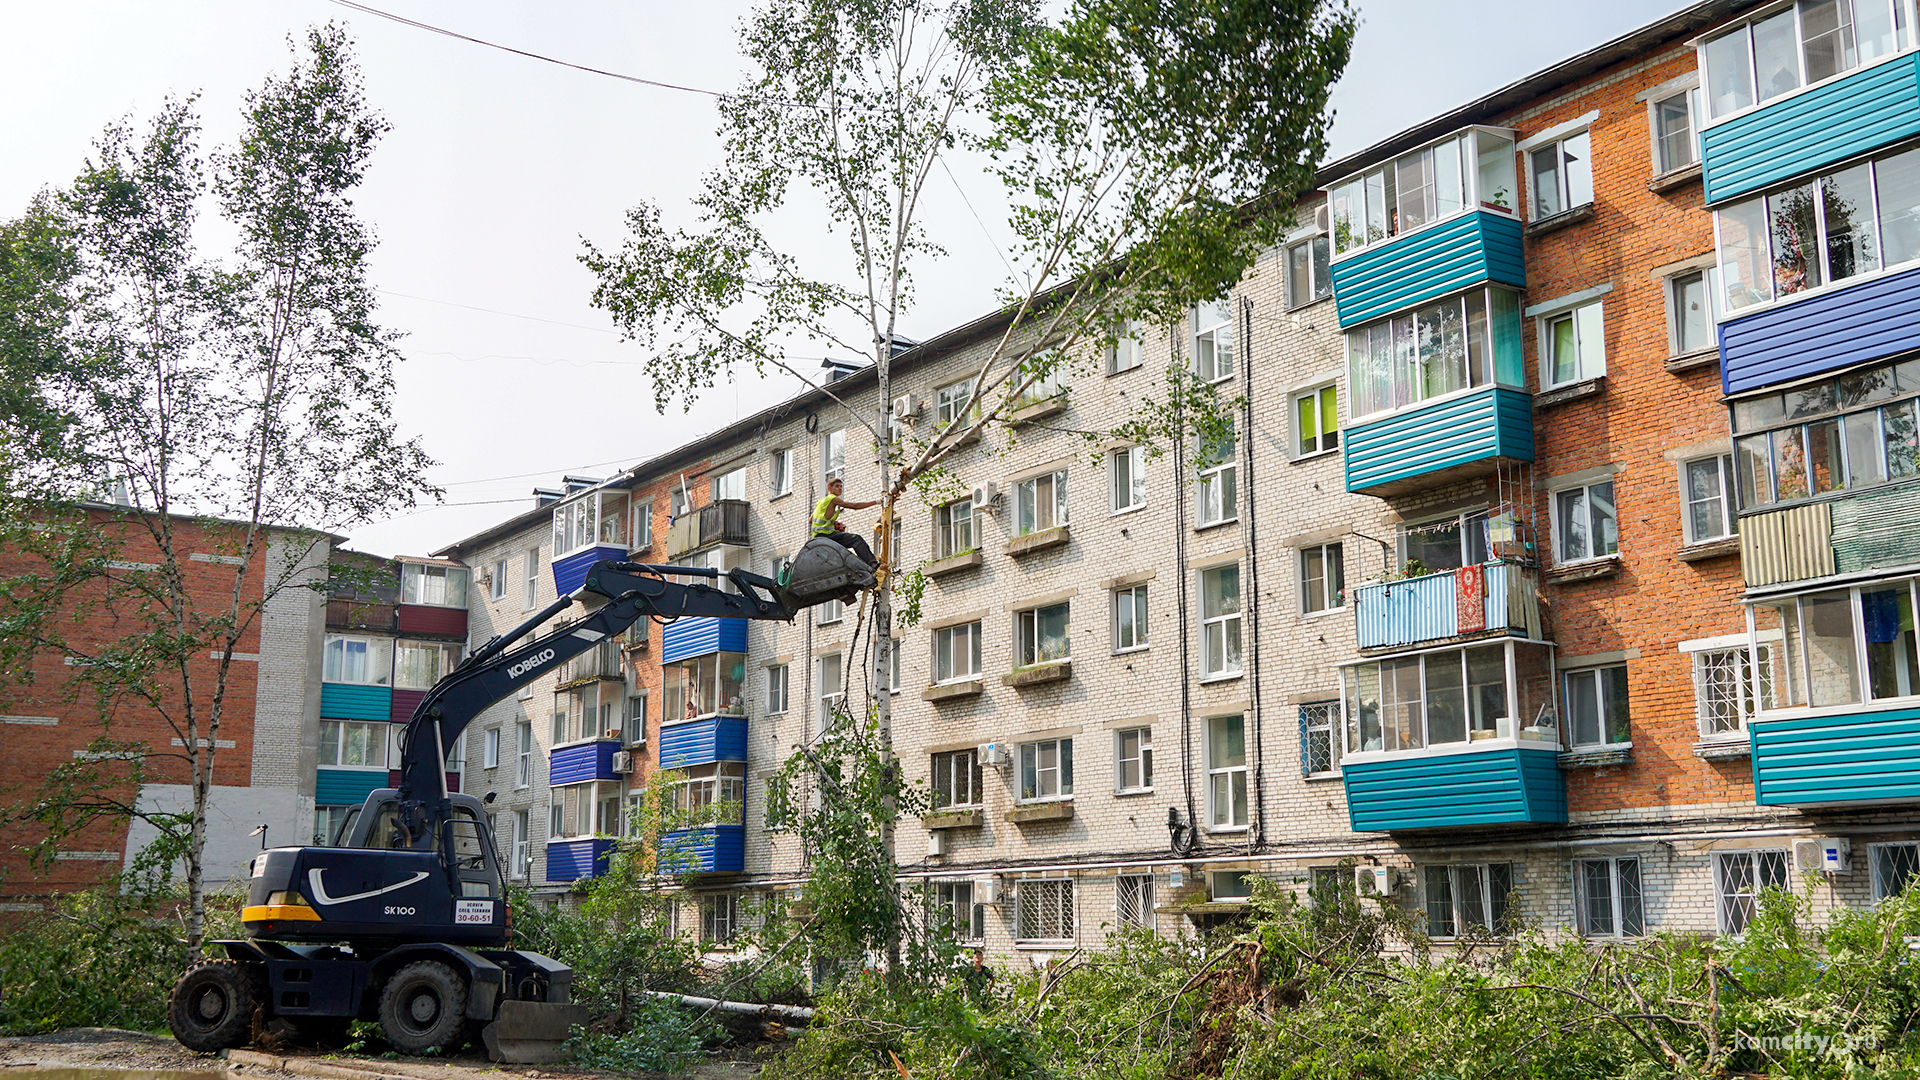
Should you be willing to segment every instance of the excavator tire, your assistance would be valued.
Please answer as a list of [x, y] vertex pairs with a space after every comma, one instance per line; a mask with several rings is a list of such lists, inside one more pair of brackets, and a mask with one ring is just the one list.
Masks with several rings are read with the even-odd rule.
[[422, 959], [400, 968], [387, 982], [381, 993], [378, 1015], [386, 1040], [402, 1053], [423, 1054], [452, 1048], [460, 1041], [466, 1030], [464, 1013], [467, 1000], [467, 986], [461, 976], [444, 963]]
[[176, 1039], [189, 1050], [208, 1054], [248, 1043], [258, 998], [256, 980], [253, 974], [235, 960], [201, 960], [191, 966], [173, 986], [168, 1003], [169, 1025]]

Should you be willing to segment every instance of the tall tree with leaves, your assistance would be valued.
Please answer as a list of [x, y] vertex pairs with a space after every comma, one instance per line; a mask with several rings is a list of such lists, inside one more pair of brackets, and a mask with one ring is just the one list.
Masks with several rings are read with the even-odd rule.
[[[141, 137], [125, 123], [113, 125], [54, 213], [71, 262], [60, 294], [72, 307], [58, 331], [27, 340], [47, 327], [0, 321], [0, 357], [74, 359], [33, 383], [41, 414], [63, 424], [64, 455], [22, 469], [6, 491], [8, 541], [32, 566], [0, 584], [0, 614], [34, 651], [72, 656], [76, 675], [61, 692], [93, 701], [108, 727], [131, 710], [162, 720], [192, 796], [186, 810], [169, 814], [141, 804], [128, 783], [162, 772], [157, 764], [115, 773], [110, 762], [133, 755], [164, 762], [165, 749], [121, 746], [56, 769], [42, 797], [23, 811], [45, 829], [41, 849], [103, 817], [140, 816], [159, 829], [185, 862], [189, 942], [197, 944], [203, 925], [206, 824], [221, 733], [230, 711], [233, 665], [270, 604], [293, 591], [324, 588], [326, 532], [372, 521], [434, 493], [421, 477], [430, 462], [415, 441], [400, 438], [391, 417], [396, 335], [375, 321], [376, 294], [367, 277], [373, 234], [357, 216], [350, 197], [386, 124], [369, 108], [345, 32], [328, 25], [310, 31], [292, 68], [247, 96], [238, 144], [203, 161], [193, 101], [169, 100]], [[195, 247], [196, 213], [208, 194], [237, 240], [229, 259], [209, 262]], [[128, 632], [104, 642], [78, 637], [70, 614], [80, 607], [111, 608]], [[110, 494], [110, 509], [74, 507], [76, 473]], [[196, 536], [214, 537], [218, 554], [187, 551], [188, 524]], [[210, 560], [219, 576], [213, 587], [191, 562]], [[4, 672], [17, 683], [27, 670], [17, 663]], [[116, 555], [137, 545], [138, 563]]]
[[[720, 106], [726, 160], [708, 176], [696, 230], [670, 228], [652, 204], [630, 210], [627, 237], [611, 252], [589, 244], [583, 259], [599, 278], [593, 301], [650, 354], [657, 406], [690, 402], [720, 378], [782, 370], [813, 384], [789, 350], [820, 342], [871, 359], [879, 386], [872, 410], [848, 409], [870, 434], [884, 490], [882, 522], [909, 488], [939, 486], [947, 456], [988, 429], [1004, 427], [1028, 390], [1088, 369], [1130, 321], [1172, 327], [1196, 304], [1225, 294], [1277, 232], [1292, 195], [1306, 189], [1325, 148], [1328, 91], [1347, 59], [1356, 20], [1343, 0], [1072, 0], [1057, 22], [1043, 22], [1034, 0], [768, 0], [743, 22], [740, 46], [755, 70]], [[1010, 318], [977, 368], [964, 422], [895, 443], [887, 416], [898, 322], [912, 310], [914, 266], [944, 253], [925, 216], [926, 188], [964, 147], [1005, 187], [1015, 245], [999, 298]], [[1185, 438], [1218, 439], [1231, 425], [1230, 408], [1189, 372], [1174, 370], [1162, 391], [1095, 440], [1118, 436], [1154, 445]], [[817, 279], [764, 231], [792, 195], [796, 179], [811, 190], [853, 256], [845, 276]], [[882, 686], [891, 661], [894, 587], [901, 575], [888, 574], [874, 600], [871, 686]], [[890, 696], [877, 694], [872, 717], [881, 745], [890, 745]], [[883, 845], [891, 862], [891, 816], [883, 813]], [[883, 533], [880, 556], [891, 572], [895, 555]]]

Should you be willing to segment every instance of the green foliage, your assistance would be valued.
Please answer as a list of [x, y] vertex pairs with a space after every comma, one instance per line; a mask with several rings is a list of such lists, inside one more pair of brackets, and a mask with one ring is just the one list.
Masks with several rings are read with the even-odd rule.
[[57, 897], [45, 912], [12, 916], [0, 939], [0, 1033], [21, 1036], [81, 1025], [149, 1030], [164, 1028], [167, 994], [191, 957], [177, 909], [183, 895], [163, 878], [132, 875], [103, 886]]
[[662, 999], [647, 999], [627, 1013], [627, 1030], [618, 1034], [594, 1034], [579, 1030], [561, 1049], [573, 1064], [593, 1069], [626, 1072], [685, 1072], [700, 1059], [703, 1045], [722, 1036], [718, 1025], [699, 1018], [699, 1014]]

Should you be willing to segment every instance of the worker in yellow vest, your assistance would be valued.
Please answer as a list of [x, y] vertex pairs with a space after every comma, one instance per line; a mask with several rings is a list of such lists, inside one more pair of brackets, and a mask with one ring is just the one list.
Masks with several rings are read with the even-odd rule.
[[877, 560], [865, 540], [844, 530], [838, 518], [840, 509], [868, 509], [879, 504], [874, 501], [861, 502], [844, 500], [842, 479], [836, 477], [829, 480], [827, 486], [828, 494], [819, 500], [814, 507], [811, 524], [811, 536], [829, 538], [845, 547], [871, 567], [877, 567]]

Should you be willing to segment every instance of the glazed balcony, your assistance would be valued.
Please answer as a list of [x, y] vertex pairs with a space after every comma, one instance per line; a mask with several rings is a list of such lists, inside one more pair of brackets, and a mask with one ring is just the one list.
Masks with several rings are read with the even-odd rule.
[[622, 749], [621, 740], [603, 737], [569, 744], [552, 749], [549, 756], [549, 786], [557, 786], [598, 780], [607, 781], [619, 781], [624, 774], [615, 770], [615, 757]]
[[546, 846], [546, 884], [565, 884], [584, 879], [602, 876], [607, 871], [607, 862], [617, 842], [609, 838], [586, 838], [573, 840], [550, 841]]
[[1366, 584], [1355, 588], [1357, 643], [1362, 650], [1396, 648], [1510, 634], [1539, 639], [1542, 631], [1537, 583], [1532, 569], [1514, 563], [1496, 562], [1395, 581]]
[[663, 868], [679, 873], [708, 874], [740, 873], [744, 871], [744, 826], [737, 824], [712, 824], [666, 832], [662, 836], [660, 861]]
[[1920, 78], [1915, 70], [1920, 54], [1908, 53], [1838, 75], [1709, 124], [1701, 130], [1702, 173], [1707, 203], [1712, 204], [1755, 192], [1797, 176], [1810, 174], [1920, 133]]
[[1331, 277], [1340, 326], [1345, 329], [1482, 284], [1493, 283], [1525, 287], [1521, 221], [1506, 214], [1474, 210], [1453, 219], [1373, 245], [1331, 265]]
[[1344, 446], [1347, 491], [1382, 496], [1395, 495], [1493, 471], [1499, 458], [1531, 462], [1535, 456], [1531, 398], [1526, 393], [1503, 386], [1490, 386], [1403, 409], [1354, 425], [1345, 433]]
[[751, 504], [743, 500], [719, 499], [675, 520], [669, 529], [669, 554], [675, 558], [716, 544], [749, 545], [750, 513]]
[[1464, 752], [1396, 755], [1383, 759], [1343, 762], [1341, 767], [1352, 827], [1355, 832], [1369, 832], [1525, 824], [1564, 824], [1568, 821], [1565, 786], [1558, 762], [1558, 745], [1546, 744], [1539, 747], [1505, 746]]

